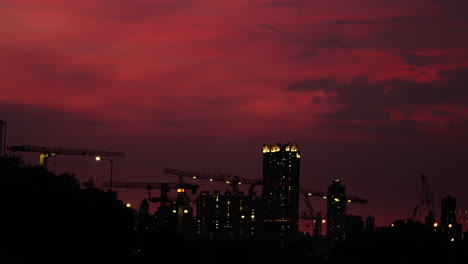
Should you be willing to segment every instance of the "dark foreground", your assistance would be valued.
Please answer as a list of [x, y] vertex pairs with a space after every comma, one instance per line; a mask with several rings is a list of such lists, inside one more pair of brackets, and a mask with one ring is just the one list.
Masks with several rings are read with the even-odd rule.
[[56, 175], [39, 166], [26, 166], [16, 157], [0, 158], [0, 171], [3, 207], [1, 233], [0, 259], [1, 263], [34, 263], [38, 262], [51, 263], [190, 263], [292, 263], [420, 263], [426, 261], [459, 261], [468, 259], [468, 245], [466, 237], [453, 241], [446, 235], [418, 222], [406, 221], [396, 221], [396, 226], [377, 229], [351, 241], [330, 241], [325, 238], [316, 238], [305, 236], [298, 237], [297, 243], [285, 248], [270, 247], [261, 241], [239, 241], [197, 240], [180, 237], [171, 232], [157, 231], [142, 231], [135, 228], [135, 210], [128, 208], [116, 197], [116, 193], [103, 191], [95, 187], [92, 181], [80, 184], [73, 175], [68, 173]]

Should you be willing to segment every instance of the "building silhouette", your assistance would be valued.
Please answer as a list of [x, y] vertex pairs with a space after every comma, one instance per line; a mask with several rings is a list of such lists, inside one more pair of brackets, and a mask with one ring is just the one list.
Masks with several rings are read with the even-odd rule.
[[366, 217], [365, 231], [368, 232], [373, 232], [375, 229], [375, 218], [372, 216], [370, 215]]
[[263, 230], [264, 240], [268, 243], [284, 247], [292, 243], [296, 240], [298, 232], [299, 208], [300, 161], [300, 153], [295, 144], [278, 144], [274, 145], [263, 145], [263, 190], [262, 194], [263, 210]]
[[197, 197], [196, 206], [196, 224], [195, 237], [198, 239], [205, 239], [240, 240], [254, 239], [257, 237], [259, 222], [259, 199], [254, 192], [247, 196], [242, 192], [236, 192], [226, 191], [223, 196], [219, 191], [214, 191], [212, 195], [208, 191], [204, 191]]
[[6, 142], [6, 122], [5, 122], [2, 120], [0, 120], [0, 157], [4, 157], [5, 156]]
[[455, 241], [461, 240], [462, 236], [462, 226], [458, 223], [456, 215], [456, 199], [449, 195], [447, 195], [441, 198], [441, 215], [440, 228], [442, 232], [446, 233], [449, 237]]
[[339, 179], [335, 178], [332, 183], [328, 188], [327, 203], [327, 236], [332, 239], [336, 240], [345, 238], [345, 218], [346, 208], [345, 187], [341, 183]]
[[354, 240], [358, 239], [364, 231], [364, 223], [361, 216], [348, 214], [344, 214], [344, 238], [350, 240], [348, 239]]

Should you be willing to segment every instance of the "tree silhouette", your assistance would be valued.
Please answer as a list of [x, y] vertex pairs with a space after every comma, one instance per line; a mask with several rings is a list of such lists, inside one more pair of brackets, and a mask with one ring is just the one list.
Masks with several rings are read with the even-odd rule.
[[73, 174], [67, 173], [56, 175], [41, 166], [26, 166], [18, 157], [5, 157], [0, 159], [0, 172], [4, 201], [8, 201], [5, 207], [6, 223], [2, 225], [2, 245], [7, 245], [2, 255], [28, 262], [42, 260], [49, 262], [78, 263], [85, 259], [120, 260], [127, 258], [131, 255], [133, 247], [133, 216], [128, 208], [121, 201], [116, 199], [116, 194], [112, 192], [105, 192], [95, 188], [80, 188], [79, 182]]

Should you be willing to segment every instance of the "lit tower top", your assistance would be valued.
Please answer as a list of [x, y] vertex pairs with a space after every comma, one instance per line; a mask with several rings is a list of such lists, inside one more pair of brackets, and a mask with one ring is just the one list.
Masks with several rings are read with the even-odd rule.
[[275, 145], [264, 145], [263, 148], [263, 153], [273, 153], [278, 152], [284, 150], [282, 151], [292, 152], [296, 153], [296, 157], [299, 158], [300, 158], [300, 153], [297, 148], [297, 145], [293, 144], [287, 144], [285, 145], [277, 144]]
[[300, 152], [295, 144], [277, 144], [273, 145], [263, 145], [263, 177], [264, 193], [268, 196], [268, 191], [278, 191], [276, 186], [289, 186], [288, 190], [294, 188], [296, 192], [299, 188], [299, 178], [300, 156]]

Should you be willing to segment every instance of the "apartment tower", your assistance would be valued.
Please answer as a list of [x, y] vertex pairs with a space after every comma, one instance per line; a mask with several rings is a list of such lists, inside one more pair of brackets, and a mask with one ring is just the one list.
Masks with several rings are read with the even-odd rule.
[[263, 229], [264, 241], [270, 244], [285, 247], [297, 240], [298, 228], [299, 210], [300, 162], [300, 153], [296, 145], [287, 143], [288, 144], [263, 145], [263, 190], [262, 194], [263, 210]]

